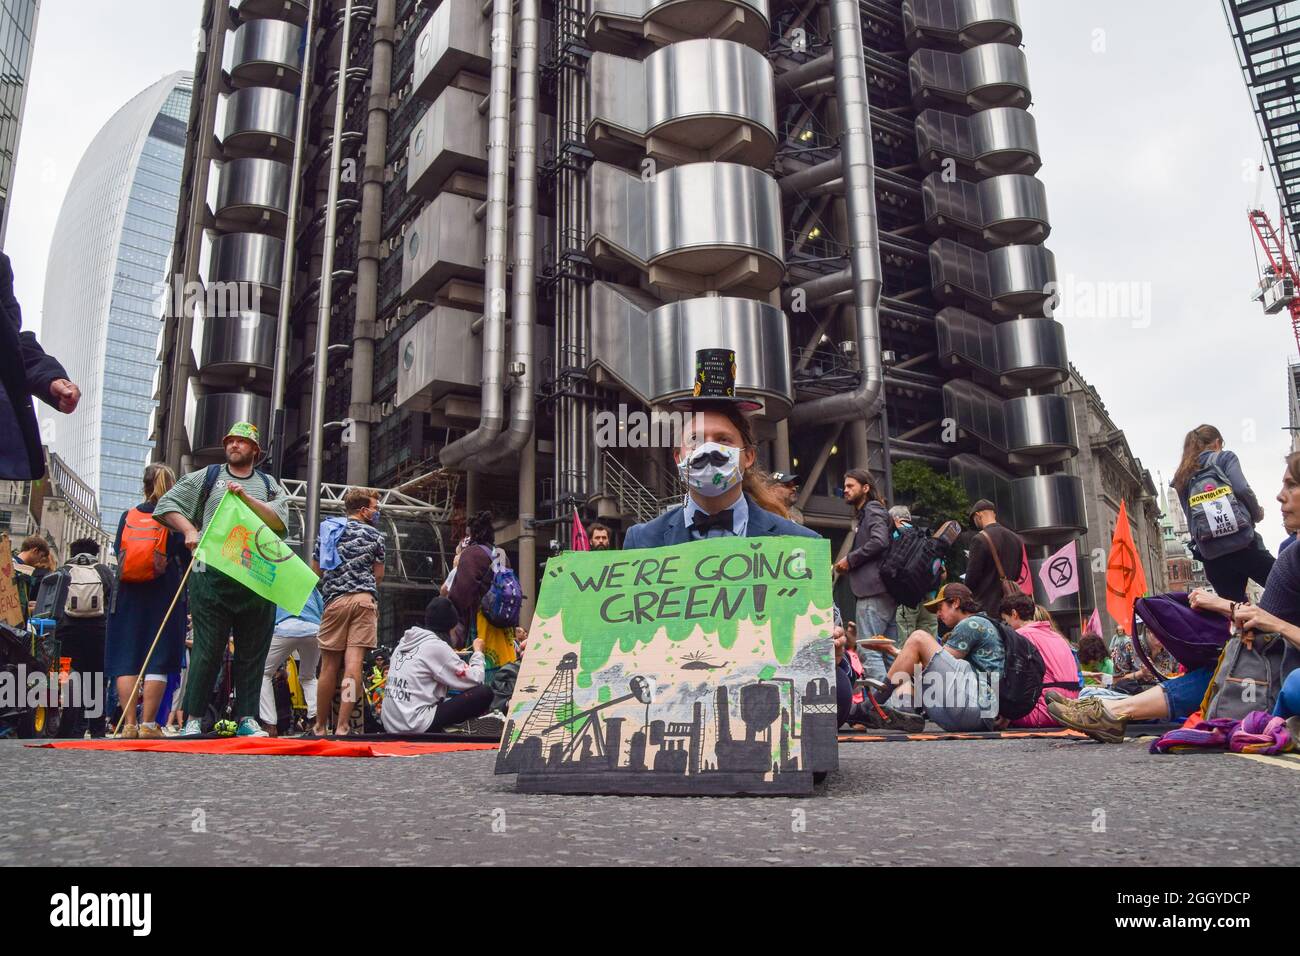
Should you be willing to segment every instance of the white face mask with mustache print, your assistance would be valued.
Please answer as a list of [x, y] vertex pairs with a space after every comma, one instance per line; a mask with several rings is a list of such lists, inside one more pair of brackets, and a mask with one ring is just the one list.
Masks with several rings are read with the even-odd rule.
[[715, 497], [725, 494], [741, 482], [743, 474], [740, 464], [741, 449], [711, 441], [698, 446], [679, 462], [678, 466], [680, 478], [690, 489], [705, 497]]

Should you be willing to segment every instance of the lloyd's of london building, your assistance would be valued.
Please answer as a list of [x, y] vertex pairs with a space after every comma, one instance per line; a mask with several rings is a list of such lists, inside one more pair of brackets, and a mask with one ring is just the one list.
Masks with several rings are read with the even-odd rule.
[[[185, 280], [256, 285], [259, 309], [230, 316], [169, 314], [161, 337], [157, 453], [183, 469], [214, 460], [228, 422], [247, 417], [275, 435], [274, 464], [285, 476], [393, 488], [434, 506], [429, 579], [440, 573], [460, 510], [493, 509], [525, 585], [576, 504], [619, 528], [651, 517], [680, 495], [667, 449], [609, 447], [595, 438], [600, 413], [648, 409], [691, 389], [697, 348], [735, 349], [739, 389], [765, 402], [756, 424], [763, 466], [802, 474], [805, 521], [839, 544], [850, 518], [836, 491], [847, 468], [868, 466], [887, 482], [899, 461], [919, 460], [997, 503], [1003, 520], [1026, 536], [1035, 564], [1086, 528], [1083, 485], [1066, 470], [1077, 449], [1076, 426], [1060, 387], [1070, 374], [1063, 326], [1044, 314], [1055, 275], [1026, 58], [1014, 0], [485, 0], [207, 0], [173, 267]], [[316, 457], [310, 437], [314, 394], [325, 434]], [[1053, 610], [1091, 609], [1091, 587]], [[279, 321], [287, 344], [276, 368]]]

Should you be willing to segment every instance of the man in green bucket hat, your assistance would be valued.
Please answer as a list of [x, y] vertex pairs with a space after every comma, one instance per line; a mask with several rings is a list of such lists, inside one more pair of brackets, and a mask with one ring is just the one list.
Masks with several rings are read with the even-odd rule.
[[[275, 623], [275, 605], [224, 574], [214, 571], [190, 574], [189, 607], [193, 622], [193, 640], [183, 708], [186, 718], [182, 737], [201, 734], [201, 721], [223, 659], [227, 640], [233, 634], [235, 646], [233, 671], [239, 736], [266, 736], [257, 719], [262, 674]], [[255, 467], [261, 453], [258, 427], [250, 422], [236, 422], [222, 439], [226, 460], [182, 477], [156, 504], [153, 518], [184, 535], [186, 545], [193, 551], [226, 490], [240, 497], [272, 530], [283, 537], [287, 530], [288, 502], [285, 492], [273, 478]]]

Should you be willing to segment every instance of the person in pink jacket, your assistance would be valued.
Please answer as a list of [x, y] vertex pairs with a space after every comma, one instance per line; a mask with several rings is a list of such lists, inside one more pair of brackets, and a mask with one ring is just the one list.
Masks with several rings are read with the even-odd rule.
[[1033, 709], [1023, 717], [1009, 722], [1009, 726], [1023, 728], [1055, 727], [1060, 725], [1048, 712], [1045, 696], [1048, 691], [1054, 690], [1065, 698], [1077, 698], [1079, 691], [1079, 676], [1078, 667], [1068, 641], [1046, 621], [1035, 620], [1036, 605], [1032, 597], [1021, 593], [1002, 598], [1000, 609], [1002, 619], [1033, 644], [1044, 660], [1045, 668], [1042, 691]]

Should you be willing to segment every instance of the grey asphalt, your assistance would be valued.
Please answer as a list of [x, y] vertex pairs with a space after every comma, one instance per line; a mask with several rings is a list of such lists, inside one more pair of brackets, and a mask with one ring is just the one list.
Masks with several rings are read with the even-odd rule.
[[406, 758], [261, 757], [39, 750], [0, 740], [0, 864], [119, 865], [365, 864], [548, 865], [621, 864], [700, 865], [948, 864], [963, 865], [1292, 865], [1300, 837], [1300, 770], [1222, 754], [1150, 756], [1143, 741], [1116, 746], [1042, 739], [941, 741], [841, 744], [841, 768], [810, 798], [712, 798], [578, 797], [515, 794], [511, 777], [492, 776], [493, 752], [465, 752]]

